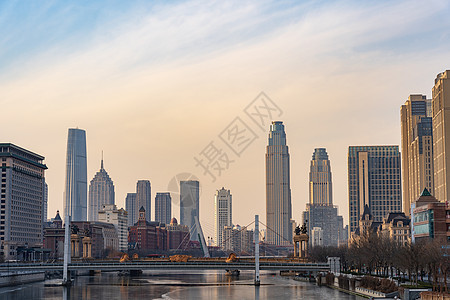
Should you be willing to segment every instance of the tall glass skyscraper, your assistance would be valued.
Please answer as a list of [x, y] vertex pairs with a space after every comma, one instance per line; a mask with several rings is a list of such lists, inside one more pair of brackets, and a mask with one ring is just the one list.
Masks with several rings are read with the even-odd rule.
[[223, 186], [222, 189], [216, 191], [215, 198], [215, 240], [216, 246], [220, 247], [224, 247], [223, 240], [223, 231], [225, 226], [231, 227], [233, 226], [232, 221], [232, 196], [230, 190], [226, 190]]
[[133, 226], [137, 221], [137, 215], [136, 211], [138, 211], [138, 209], [136, 209], [136, 193], [127, 193], [126, 200], [126, 210], [128, 214], [128, 227]]
[[112, 180], [104, 168], [103, 159], [101, 161], [101, 167], [92, 180], [91, 180], [89, 188], [89, 221], [98, 221], [98, 212], [102, 209], [103, 205], [115, 205], [115, 194], [114, 185]]
[[140, 180], [137, 182], [136, 195], [136, 223], [138, 219], [139, 221], [139, 211], [141, 207], [144, 207], [146, 220], [149, 221], [152, 219], [151, 216], [151, 184], [149, 180]]
[[198, 234], [198, 229], [195, 225], [195, 217], [199, 218], [199, 181], [189, 180], [187, 181], [180, 181], [180, 224], [188, 226], [191, 233], [191, 240], [199, 241]]
[[286, 144], [286, 136], [283, 123], [279, 121], [273, 121], [270, 127], [266, 157], [266, 223], [267, 227], [266, 238], [267, 243], [278, 245], [286, 245], [292, 243], [292, 237], [293, 229], [291, 224], [292, 212], [290, 182], [290, 159], [287, 145]]
[[359, 221], [363, 212], [365, 205], [368, 205], [372, 213], [374, 222], [382, 222], [385, 217], [391, 212], [400, 212], [402, 204], [401, 191], [401, 162], [399, 148], [396, 144], [395, 146], [350, 146], [348, 152], [348, 182], [349, 204], [350, 233], [354, 232], [359, 225]]
[[171, 196], [169, 192], [160, 192], [162, 193], [157, 193], [155, 199], [155, 220], [156, 222], [160, 222], [164, 224], [170, 224], [172, 217], [171, 212], [172, 208], [171, 203], [172, 201]]
[[66, 216], [68, 212], [72, 221], [87, 221], [87, 171], [86, 148], [86, 134], [84, 130], [76, 128], [77, 129], [71, 128], [68, 131], [67, 151], [66, 164], [66, 180], [64, 196], [64, 214]]

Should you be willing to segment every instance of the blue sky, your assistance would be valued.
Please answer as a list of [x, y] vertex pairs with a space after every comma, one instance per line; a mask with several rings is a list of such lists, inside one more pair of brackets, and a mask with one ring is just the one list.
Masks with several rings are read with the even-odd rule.
[[243, 224], [257, 213], [265, 217], [264, 153], [267, 140], [266, 133], [260, 133], [258, 140], [218, 182], [210, 183], [195, 167], [192, 158], [224, 129], [260, 91], [264, 91], [282, 108], [291, 154], [291, 176], [293, 215], [298, 223], [308, 197], [308, 182], [309, 161], [315, 147], [326, 147], [331, 159], [334, 184], [334, 198], [342, 214], [347, 217], [346, 153], [349, 145], [366, 144], [400, 144], [399, 108], [411, 93], [423, 93], [429, 97], [436, 74], [450, 68], [450, 3], [446, 1], [235, 1], [218, 2], [192, 1], [94, 1], [1, 1], [0, 10], [0, 104], [5, 113], [0, 122], [0, 133], [3, 139], [44, 155], [49, 168], [46, 175], [49, 186], [49, 217], [62, 206], [67, 128], [77, 126], [87, 130], [89, 181], [98, 169], [101, 150], [105, 151], [105, 166], [116, 185], [116, 203], [123, 207], [126, 193], [133, 192], [137, 179], [151, 179], [154, 194], [167, 188], [167, 183], [177, 172], [196, 172], [203, 184], [201, 219], [208, 233], [213, 222], [208, 212], [212, 211], [214, 191], [224, 186], [231, 190], [235, 204], [235, 223]]

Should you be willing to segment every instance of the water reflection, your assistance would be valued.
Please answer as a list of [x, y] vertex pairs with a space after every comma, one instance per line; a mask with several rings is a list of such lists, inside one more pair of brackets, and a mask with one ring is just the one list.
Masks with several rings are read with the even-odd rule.
[[159, 271], [157, 272], [146, 272], [138, 277], [121, 277], [114, 273], [105, 273], [92, 276], [78, 276], [70, 288], [56, 287], [47, 287], [42, 283], [29, 284], [18, 287], [0, 289], [0, 299], [62, 299], [66, 300], [77, 299], [105, 299], [109, 300], [122, 299], [126, 300], [139, 299], [159, 299], [163, 298], [178, 299], [255, 299], [260, 300], [273, 299], [362, 299], [355, 296], [344, 294], [332, 289], [324, 287], [318, 287], [309, 283], [295, 281], [267, 272], [261, 274], [261, 287], [253, 286], [254, 272], [241, 272], [239, 277], [228, 276], [222, 271], [167, 272]]

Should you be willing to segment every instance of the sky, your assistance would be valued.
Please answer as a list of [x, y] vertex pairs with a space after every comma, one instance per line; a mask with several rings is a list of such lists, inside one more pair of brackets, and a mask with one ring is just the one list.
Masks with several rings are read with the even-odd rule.
[[[135, 191], [137, 179], [151, 180], [153, 200], [156, 192], [175, 191], [170, 181], [184, 173], [197, 177], [201, 182], [200, 220], [206, 236], [214, 236], [214, 192], [224, 186], [233, 194], [233, 223], [244, 226], [252, 222], [256, 213], [265, 222], [265, 156], [269, 119], [284, 121], [291, 160], [291, 181], [293, 217], [299, 223], [309, 197], [308, 184], [309, 165], [314, 148], [325, 147], [331, 160], [334, 202], [348, 224], [347, 167], [348, 145], [400, 145], [400, 107], [412, 93], [430, 95], [436, 74], [450, 68], [450, 2], [444, 1], [124, 1], [0, 1], [0, 141], [13, 143], [44, 156], [47, 167], [46, 180], [49, 186], [48, 218], [53, 217], [63, 206], [67, 136], [68, 128], [83, 128], [87, 134], [88, 182], [100, 168], [101, 153], [104, 152], [104, 165], [115, 185], [117, 206], [124, 207], [126, 194]], [[195, 162], [212, 145], [228, 156], [229, 166], [214, 180]], [[238, 156], [219, 138], [240, 121], [252, 135], [252, 141]], [[262, 91], [278, 108], [260, 128], [246, 113], [246, 107], [256, 104]], [[173, 216], [179, 217], [178, 197], [174, 193]]]

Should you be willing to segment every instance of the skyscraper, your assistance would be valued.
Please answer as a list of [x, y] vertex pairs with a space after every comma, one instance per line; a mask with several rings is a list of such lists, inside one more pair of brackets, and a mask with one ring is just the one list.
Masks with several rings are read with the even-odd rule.
[[215, 239], [216, 245], [220, 247], [224, 247], [222, 240], [223, 231], [225, 226], [231, 227], [233, 226], [232, 221], [232, 196], [230, 190], [226, 190], [223, 186], [222, 189], [216, 191], [215, 198]]
[[48, 185], [45, 181], [44, 183], [43, 196], [43, 225], [47, 220], [48, 202]]
[[100, 170], [96, 174], [90, 183], [89, 190], [89, 221], [98, 221], [98, 212], [102, 209], [104, 205], [115, 205], [115, 193], [114, 186], [113, 182], [104, 168], [103, 158], [102, 157]]
[[425, 95], [410, 95], [407, 101], [401, 107], [402, 168], [403, 196], [403, 210], [406, 215], [410, 215], [411, 204], [419, 197], [425, 187], [432, 193], [434, 193], [433, 151], [432, 124], [432, 120], [431, 115], [428, 115], [427, 108], [432, 100], [427, 100]]
[[389, 212], [401, 212], [401, 186], [400, 182], [401, 178], [400, 174], [401, 162], [398, 146], [350, 146], [348, 152], [348, 182], [349, 204], [350, 233], [354, 232], [359, 225], [360, 218], [366, 204], [370, 208], [375, 222], [382, 222], [384, 217], [387, 217]]
[[86, 150], [86, 134], [84, 130], [76, 128], [77, 129], [71, 128], [68, 131], [67, 153], [66, 162], [66, 173], [64, 199], [64, 218], [69, 213], [72, 221], [87, 221], [87, 173]]
[[283, 123], [279, 121], [275, 121], [271, 123], [268, 139], [268, 143], [266, 155], [266, 208], [267, 242], [271, 244], [280, 245], [286, 245], [292, 243], [292, 228], [291, 224], [292, 210], [291, 201], [290, 178], [290, 159], [287, 145], [286, 144], [286, 136]]
[[137, 182], [136, 195], [136, 214], [135, 216], [137, 221], [139, 218], [139, 208], [144, 207], [146, 215], [146, 220], [150, 221], [151, 219], [151, 185], [150, 181], [146, 180], [140, 180]]
[[198, 229], [195, 225], [195, 217], [199, 218], [199, 181], [189, 180], [187, 181], [180, 181], [180, 224], [188, 226], [191, 234], [191, 240], [199, 241], [198, 234]]
[[157, 193], [155, 199], [155, 221], [158, 222], [165, 224], [170, 224], [172, 218], [171, 215], [171, 210], [172, 208], [171, 203], [172, 201], [171, 196], [169, 192], [165, 192], [163, 193]]
[[0, 171], [2, 180], [0, 194], [1, 203], [0, 216], [0, 255], [5, 259], [17, 259], [17, 251], [19, 247], [26, 248], [31, 252], [33, 247], [42, 247], [43, 237], [43, 205], [45, 189], [45, 171], [48, 167], [43, 163], [44, 157], [30, 151], [9, 143], [0, 143], [0, 154], [1, 166]]
[[432, 98], [433, 116], [432, 120], [433, 126], [433, 145], [434, 167], [434, 196], [440, 201], [447, 201], [449, 198], [449, 193], [448, 189], [450, 185], [450, 160], [447, 154], [450, 154], [450, 74], [450, 70], [446, 70], [445, 72], [438, 74], [435, 80], [435, 84], [432, 90]]
[[320, 238], [315, 239], [311, 238], [309, 242], [312, 246], [324, 245], [322, 246], [338, 246], [344, 238], [338, 234], [343, 231], [342, 217], [338, 216], [338, 210], [337, 206], [333, 206], [332, 195], [332, 181], [331, 164], [325, 148], [315, 148], [310, 165], [309, 182], [309, 190], [310, 202], [306, 205], [306, 210], [303, 214], [303, 222], [305, 222], [308, 230], [308, 234], [312, 237], [318, 237], [320, 232]]
[[137, 213], [135, 213], [139, 210], [136, 207], [136, 193], [127, 193], [126, 200], [126, 209], [128, 217], [128, 227], [133, 226], [137, 221]]
[[332, 178], [330, 162], [325, 148], [316, 148], [313, 154], [310, 166], [309, 182], [309, 186], [310, 204], [328, 206], [333, 204], [332, 197]]

